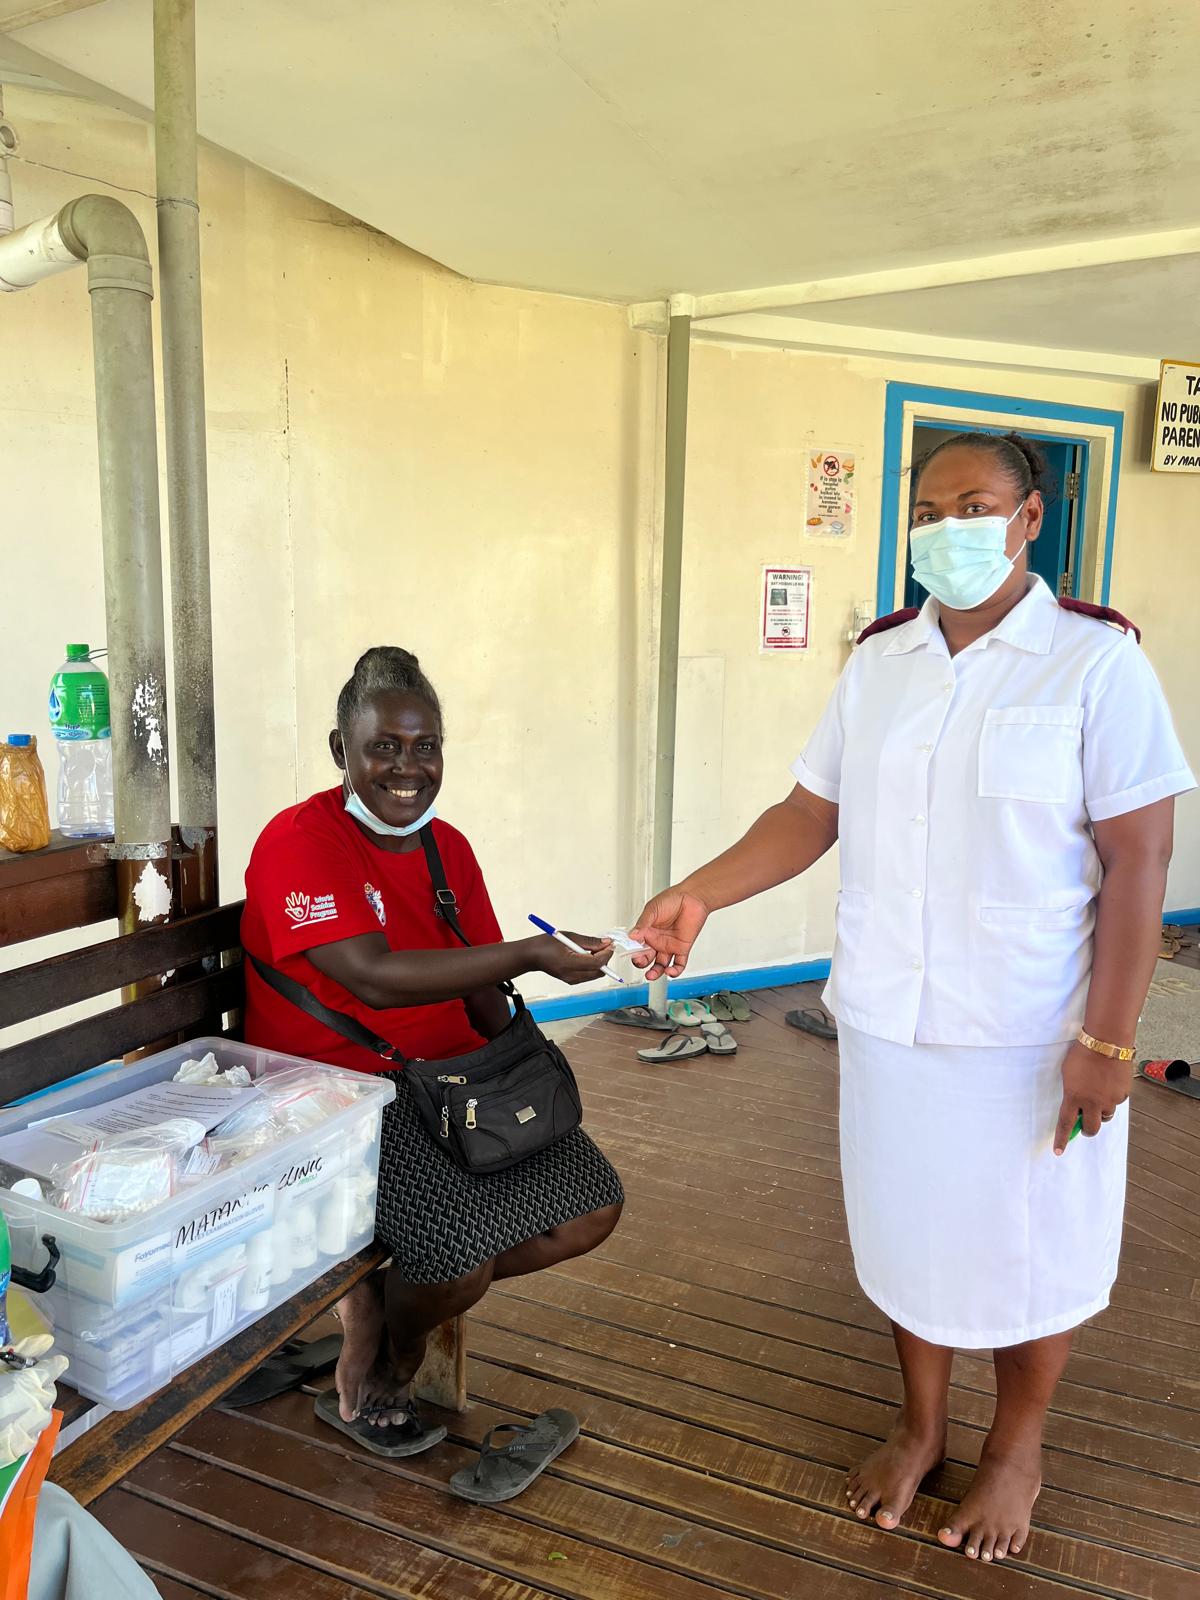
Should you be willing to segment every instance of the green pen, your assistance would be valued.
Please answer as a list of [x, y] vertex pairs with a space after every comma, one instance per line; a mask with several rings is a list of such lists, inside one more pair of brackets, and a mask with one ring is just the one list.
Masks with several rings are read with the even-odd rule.
[[1077, 1119], [1068, 1139], [1068, 1145], [1077, 1136], [1082, 1132], [1083, 1127], [1082, 1114]]

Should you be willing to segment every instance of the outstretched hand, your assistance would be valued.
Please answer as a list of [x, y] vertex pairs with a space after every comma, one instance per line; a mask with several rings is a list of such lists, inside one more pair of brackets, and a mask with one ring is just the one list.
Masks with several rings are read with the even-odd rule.
[[612, 940], [599, 940], [586, 936], [572, 933], [564, 935], [582, 948], [584, 954], [577, 953], [549, 935], [537, 936], [529, 942], [534, 954], [533, 966], [564, 983], [574, 986], [594, 981], [603, 975], [603, 969], [613, 952]]
[[696, 896], [677, 888], [671, 888], [656, 896], [646, 905], [634, 928], [630, 930], [630, 937], [645, 945], [647, 950], [632, 957], [634, 964], [645, 970], [648, 980], [652, 981], [662, 976], [676, 977], [685, 969], [693, 946], [709, 915], [708, 907]]

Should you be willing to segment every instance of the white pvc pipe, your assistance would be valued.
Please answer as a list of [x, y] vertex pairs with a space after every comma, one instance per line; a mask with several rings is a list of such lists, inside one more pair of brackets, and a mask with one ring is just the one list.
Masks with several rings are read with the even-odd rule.
[[0, 234], [0, 291], [10, 291], [30, 287], [46, 278], [80, 264], [79, 257], [64, 243], [57, 214], [36, 221], [14, 231]]

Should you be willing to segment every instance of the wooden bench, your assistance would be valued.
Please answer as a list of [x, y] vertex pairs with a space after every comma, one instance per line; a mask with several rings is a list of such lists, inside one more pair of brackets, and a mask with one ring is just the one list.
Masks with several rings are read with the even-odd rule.
[[[169, 922], [0, 974], [0, 1027], [33, 1021], [70, 1005], [121, 990], [125, 1003], [0, 1050], [0, 1103], [8, 1103], [118, 1057], [159, 1048], [189, 1037], [236, 1034], [244, 996], [239, 903]], [[57, 1455], [50, 1476], [85, 1505], [117, 1481], [383, 1263], [385, 1253], [374, 1245], [337, 1267], [184, 1372], [138, 1406], [103, 1417]], [[112, 901], [103, 883], [112, 873], [102, 846], [63, 846], [25, 858], [0, 853], [0, 944], [112, 915]], [[465, 1407], [465, 1357], [460, 1320], [439, 1330], [415, 1385], [420, 1396], [455, 1411]], [[64, 1385], [59, 1388], [65, 1426], [84, 1416], [93, 1404]], [[63, 897], [62, 877], [78, 879]]]

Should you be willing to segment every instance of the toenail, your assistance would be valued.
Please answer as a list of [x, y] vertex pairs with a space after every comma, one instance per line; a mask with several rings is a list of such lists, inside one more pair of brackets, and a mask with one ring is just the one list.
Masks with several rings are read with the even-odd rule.
[[976, 1551], [974, 1547], [968, 1546], [966, 1552], [969, 1557], [975, 1557]]
[[992, 1558], [990, 1553], [984, 1551], [982, 1558], [985, 1562], [989, 1562]]

